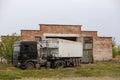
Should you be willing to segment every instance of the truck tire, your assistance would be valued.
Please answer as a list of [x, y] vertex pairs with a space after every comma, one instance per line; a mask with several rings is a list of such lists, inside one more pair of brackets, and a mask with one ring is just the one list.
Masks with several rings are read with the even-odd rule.
[[73, 59], [73, 67], [76, 67], [76, 59]]
[[35, 66], [33, 62], [27, 62], [26, 65], [26, 69], [31, 70], [35, 68]]
[[45, 67], [46, 68], [50, 68], [51, 66], [51, 62], [46, 62]]
[[61, 60], [57, 61], [55, 61], [55, 68], [64, 68], [65, 66], [65, 62]]
[[72, 67], [73, 66], [73, 62], [72, 59], [68, 59], [67, 61], [66, 59], [66, 66]]
[[78, 62], [78, 66], [81, 66], [81, 59], [79, 57]]
[[79, 59], [77, 57], [76, 62], [78, 68], [79, 65]]

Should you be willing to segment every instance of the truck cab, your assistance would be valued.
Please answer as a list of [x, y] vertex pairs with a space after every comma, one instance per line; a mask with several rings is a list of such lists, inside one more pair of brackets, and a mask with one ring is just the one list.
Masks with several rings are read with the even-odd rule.
[[29, 61], [33, 61], [33, 63], [29, 63], [28, 65], [30, 68], [30, 65], [29, 64], [33, 65], [33, 66], [36, 64], [33, 64], [37, 62], [37, 55], [38, 57], [37, 52], [37, 42], [35, 41], [19, 41], [14, 44], [13, 58], [12, 62], [13, 60], [13, 65], [16, 67], [22, 68], [23, 69], [27, 67], [27, 65], [26, 65]]

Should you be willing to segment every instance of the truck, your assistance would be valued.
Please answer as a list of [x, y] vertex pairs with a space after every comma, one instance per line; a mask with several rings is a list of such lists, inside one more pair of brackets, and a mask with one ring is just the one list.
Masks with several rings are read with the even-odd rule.
[[15, 42], [14, 47], [12, 62], [14, 66], [22, 69], [38, 69], [42, 67], [58, 68], [62, 68], [72, 66], [80, 66], [81, 64], [81, 59], [83, 55], [83, 42], [81, 41], [72, 41], [63, 39], [55, 38], [43, 38], [45, 39], [40, 38], [39, 40], [35, 41], [19, 41]]

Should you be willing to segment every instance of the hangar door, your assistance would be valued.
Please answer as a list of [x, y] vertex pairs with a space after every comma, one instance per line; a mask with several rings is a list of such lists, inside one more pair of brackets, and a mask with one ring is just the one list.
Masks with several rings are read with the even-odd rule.
[[93, 37], [84, 37], [83, 40], [83, 57], [81, 61], [83, 63], [93, 63]]

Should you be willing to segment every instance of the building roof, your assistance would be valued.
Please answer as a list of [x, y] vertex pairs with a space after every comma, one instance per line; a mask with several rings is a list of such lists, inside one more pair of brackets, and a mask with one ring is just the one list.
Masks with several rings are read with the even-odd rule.
[[68, 24], [70, 25], [62, 24], [39, 24], [41, 27], [41, 25], [52, 26], [80, 26], [81, 27], [83, 25], [72, 25]]

